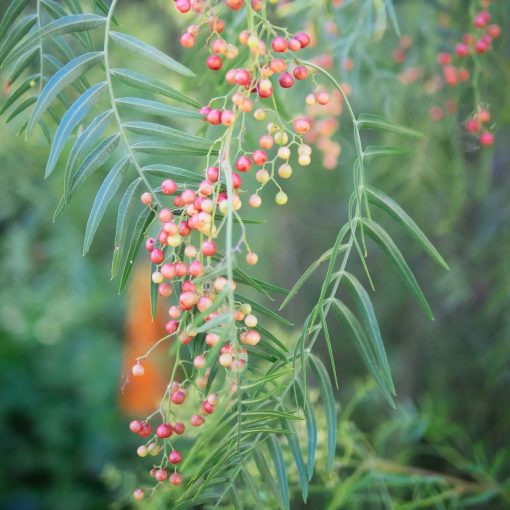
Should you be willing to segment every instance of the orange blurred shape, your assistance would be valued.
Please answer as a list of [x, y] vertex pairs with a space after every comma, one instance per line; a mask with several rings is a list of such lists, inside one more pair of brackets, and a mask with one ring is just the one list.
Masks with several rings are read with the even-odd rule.
[[142, 264], [134, 267], [132, 273], [131, 280], [128, 290], [128, 304], [127, 308], [125, 342], [123, 352], [123, 367], [122, 374], [125, 379], [123, 383], [120, 395], [120, 408], [127, 414], [142, 417], [151, 413], [157, 407], [165, 389], [165, 380], [164, 375], [169, 369], [163, 370], [163, 363], [156, 362], [164, 350], [163, 346], [159, 349], [154, 351], [149, 358], [144, 361], [145, 374], [141, 377], [132, 377], [131, 370], [137, 357], [144, 355], [155, 342], [165, 334], [163, 318], [163, 314], [158, 311], [156, 320], [152, 321], [151, 315], [150, 292], [150, 280], [146, 265]]

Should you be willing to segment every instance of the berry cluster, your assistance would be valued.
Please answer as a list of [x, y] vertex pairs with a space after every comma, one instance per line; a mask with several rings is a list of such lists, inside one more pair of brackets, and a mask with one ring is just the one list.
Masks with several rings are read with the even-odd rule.
[[[168, 298], [168, 320], [165, 325], [167, 335], [161, 339], [176, 338], [179, 346], [192, 345], [193, 359], [180, 361], [178, 350], [176, 366], [186, 376], [180, 383], [175, 380], [175, 370], [159, 409], [146, 419], [133, 421], [129, 429], [148, 441], [137, 449], [140, 456], [160, 456], [160, 462], [149, 472], [158, 485], [168, 480], [172, 485], [179, 485], [184, 478], [177, 468], [184, 456], [171, 442], [174, 435], [195, 435], [217, 405], [228, 405], [228, 400], [237, 387], [240, 373], [247, 368], [249, 354], [262, 340], [257, 318], [250, 304], [238, 299], [234, 292], [239, 283], [228, 270], [228, 258], [246, 248], [245, 262], [249, 265], [257, 264], [258, 255], [250, 249], [242, 219], [239, 215], [247, 191], [247, 205], [257, 209], [262, 203], [261, 192], [270, 182], [276, 186], [275, 203], [283, 206], [288, 200], [277, 179], [287, 179], [294, 173], [290, 161], [294, 153], [300, 166], [310, 166], [312, 150], [303, 137], [314, 134], [312, 117], [317, 117], [317, 109], [330, 103], [330, 93], [317, 83], [314, 69], [294, 55], [310, 45], [311, 39], [305, 32], [292, 34], [275, 27], [270, 32], [262, 26], [239, 29], [235, 44], [221, 37], [227, 23], [216, 15], [213, 2], [177, 0], [174, 5], [182, 13], [193, 11], [197, 16], [196, 24], [190, 25], [180, 39], [184, 47], [191, 48], [203, 27], [207, 27], [209, 54], [206, 63], [208, 69], [222, 74], [229, 89], [224, 96], [213, 98], [200, 111], [207, 123], [220, 129], [222, 134], [212, 143], [218, 158], [214, 160], [210, 150], [200, 184], [184, 186], [165, 178], [156, 194], [147, 191], [141, 195], [142, 204], [154, 210], [159, 220], [159, 232], [146, 240], [146, 249], [153, 267], [152, 280], [161, 298]], [[303, 80], [313, 81], [313, 88], [304, 101], [311, 115], [298, 114], [287, 122], [283, 120], [273, 95], [273, 86], [289, 89]], [[227, 239], [228, 217], [235, 218], [241, 227], [242, 234], [236, 245], [227, 245], [225, 256], [217, 251], [220, 236]], [[248, 150], [245, 125], [251, 119], [256, 122], [267, 122], [258, 139], [258, 146]], [[208, 379], [215, 364], [225, 369], [225, 385], [210, 393]], [[250, 192], [244, 188], [242, 175], [254, 170], [258, 188]], [[143, 363], [155, 346], [138, 359], [132, 369], [133, 376], [143, 376], [145, 371]], [[226, 0], [225, 5], [234, 12], [246, 6], [243, 0]], [[261, 11], [264, 2], [252, 0], [246, 16]], [[233, 67], [227, 64], [235, 57], [247, 54], [244, 65]], [[157, 414], [162, 418], [154, 431], [150, 422]], [[144, 498], [144, 491], [138, 488], [133, 495], [137, 499]], [[192, 427], [188, 431], [184, 424], [187, 420]], [[242, 53], [236, 44], [249, 50]], [[336, 96], [334, 109], [340, 108]]]

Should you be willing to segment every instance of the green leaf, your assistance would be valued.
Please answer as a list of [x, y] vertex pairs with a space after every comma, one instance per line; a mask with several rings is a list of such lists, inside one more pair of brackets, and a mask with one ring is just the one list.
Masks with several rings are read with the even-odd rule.
[[322, 309], [322, 305], [319, 310], [319, 315], [321, 323], [321, 327], [326, 343], [328, 354], [330, 361], [336, 388], [338, 389], [339, 387], [337, 375], [333, 350], [330, 336], [323, 308]]
[[38, 54], [38, 48], [33, 48], [28, 51], [21, 57], [18, 60], [11, 70], [8, 80], [11, 84], [15, 82], [23, 72], [27, 69]]
[[337, 413], [336, 404], [330, 379], [326, 369], [320, 359], [312, 354], [308, 357], [313, 374], [316, 380], [320, 384], [321, 395], [325, 409], [327, 425], [327, 443], [328, 447], [326, 465], [328, 471], [332, 470], [335, 457], [336, 447], [337, 421]]
[[411, 237], [417, 241], [425, 252], [440, 266], [449, 271], [448, 264], [424, 233], [407, 213], [401, 208], [399, 204], [383, 192], [367, 185], [366, 189], [369, 201], [386, 212], [406, 230]]
[[279, 419], [299, 421], [303, 419], [299, 415], [287, 412], [269, 409], [262, 409], [254, 411], [245, 411], [242, 413], [243, 419], [254, 418], [258, 418], [261, 420], [268, 420]]
[[[298, 280], [290, 291], [289, 291], [287, 296], [281, 305], [279, 309], [282, 310], [297, 293], [306, 282], [318, 268], [322, 263], [328, 260], [333, 252], [333, 248], [331, 248], [324, 253], [315, 261], [311, 264]], [[339, 248], [343, 251], [347, 248], [344, 245]]]
[[264, 328], [259, 324], [257, 324], [257, 326], [253, 329], [256, 329], [261, 335], [274, 343], [280, 348], [286, 352], [288, 352], [288, 350], [286, 346], [278, 340], [276, 336], [275, 336], [269, 331]]
[[293, 429], [291, 424], [286, 422], [282, 419], [282, 427], [286, 427], [294, 433], [286, 435], [287, 440], [297, 469], [299, 478], [302, 496], [304, 502], [306, 505], [308, 494], [308, 480], [306, 468], [303, 459], [298, 438]]
[[424, 134], [418, 131], [399, 125], [388, 122], [386, 119], [377, 115], [369, 114], [361, 114], [357, 120], [357, 124], [360, 129], [372, 129], [382, 131], [390, 132], [401, 135], [418, 138], [424, 138]]
[[12, 50], [4, 61], [3, 65], [7, 65], [16, 60], [34, 45], [47, 38], [65, 34], [87, 31], [104, 25], [106, 21], [105, 17], [92, 14], [79, 14], [77, 15], [70, 15], [56, 20], [31, 33]]
[[193, 171], [169, 165], [161, 164], [153, 164], [142, 167], [142, 172], [152, 175], [160, 177], [168, 177], [174, 179], [179, 179], [180, 176], [186, 179], [186, 181], [192, 182], [199, 183], [203, 180], [203, 176]]
[[379, 364], [374, 353], [372, 345], [368, 339], [361, 325], [353, 313], [349, 310], [345, 304], [338, 300], [334, 300], [333, 305], [333, 309], [337, 317], [347, 330], [354, 341], [362, 358], [368, 369], [381, 389], [383, 394], [392, 407], [395, 408], [392, 396], [393, 388], [386, 380], [384, 376], [384, 367]]
[[146, 232], [154, 218], [155, 214], [153, 210], [147, 207], [145, 207], [139, 215], [132, 233], [127, 254], [121, 275], [119, 289], [119, 293], [123, 290], [131, 272], [135, 258]]
[[290, 509], [288, 489], [288, 482], [285, 464], [281, 447], [277, 439], [273, 434], [268, 438], [267, 444], [268, 450], [275, 466], [278, 484], [282, 505], [284, 509], [288, 510]]
[[368, 159], [372, 158], [388, 156], [400, 156], [409, 154], [410, 150], [406, 148], [399, 147], [383, 146], [369, 146], [363, 151], [363, 155], [364, 159]]
[[144, 58], [149, 59], [170, 69], [184, 76], [193, 77], [196, 75], [189, 69], [154, 47], [128, 34], [117, 32], [110, 32], [110, 36], [113, 41], [121, 47], [126, 49]]
[[402, 254], [386, 231], [382, 227], [372, 220], [364, 218], [362, 220], [367, 233], [384, 251], [394, 266], [408, 288], [417, 300], [425, 314], [430, 320], [434, 320], [431, 309], [412, 272]]
[[192, 98], [182, 93], [162, 82], [139, 72], [123, 68], [115, 68], [110, 71], [112, 75], [131, 87], [162, 95], [164, 96], [189, 105], [193, 107], [199, 108], [200, 104]]
[[101, 185], [94, 201], [87, 223], [83, 251], [83, 256], [88, 252], [98, 227], [109, 203], [120, 187], [124, 175], [129, 166], [130, 160], [129, 156], [125, 156], [115, 164]]
[[187, 110], [162, 103], [158, 101], [138, 98], [134, 97], [123, 97], [115, 100], [118, 105], [147, 114], [176, 119], [180, 118], [199, 119], [203, 119], [202, 115], [195, 111]]
[[[37, 96], [32, 96], [30, 97], [29, 97], [24, 101], [20, 104], [11, 112], [6, 120], [7, 124], [28, 108], [36, 102], [37, 98]], [[51, 139], [50, 137], [49, 143], [51, 143]]]
[[211, 151], [205, 148], [198, 148], [194, 146], [188, 146], [176, 140], [177, 143], [170, 143], [163, 141], [148, 140], [131, 144], [131, 148], [136, 151], [147, 154], [166, 155], [176, 155], [199, 156], [205, 156], [209, 153], [213, 154], [217, 154], [217, 151]]
[[285, 507], [281, 497], [279, 489], [276, 485], [272, 474], [263, 455], [259, 450], [255, 449], [253, 452], [253, 456], [259, 472], [263, 480], [267, 485], [276, 501], [278, 502], [279, 506], [285, 510]]
[[112, 280], [116, 276], [123, 253], [124, 249], [125, 240], [127, 236], [129, 215], [134, 206], [137, 202], [138, 189], [142, 182], [142, 178], [138, 176], [127, 188], [119, 204], [114, 245], [114, 250], [112, 263], [111, 276]]
[[[29, 122], [27, 129], [27, 136], [28, 136], [57, 95], [68, 85], [84, 74], [84, 73], [102, 59], [104, 52], [93, 52], [77, 57], [67, 64], [54, 75], [50, 79], [42, 91], [39, 97]], [[102, 83], [103, 88], [107, 83]], [[68, 118], [73, 118], [72, 113]], [[91, 90], [96, 90], [97, 86]]]
[[137, 121], [123, 123], [123, 126], [130, 131], [134, 133], [146, 136], [158, 136], [164, 138], [172, 144], [177, 146], [181, 145], [192, 148], [192, 147], [196, 147], [209, 150], [213, 142], [210, 140], [203, 138], [194, 136], [182, 131], [177, 130], [173, 128], [159, 124], [149, 122]]
[[[0, 62], [2, 68], [5, 63], [5, 60], [15, 46], [32, 28], [37, 22], [37, 16], [32, 14], [21, 19], [17, 24], [12, 27], [1, 43], [0, 48]], [[12, 59], [13, 62], [24, 56], [28, 50], [32, 50], [34, 48], [27, 48], [25, 51], [20, 53], [17, 57]]]
[[312, 405], [309, 399], [309, 395], [304, 389], [301, 382], [297, 379], [295, 383], [296, 390], [302, 401], [302, 407], [305, 415], [307, 431], [307, 470], [308, 480], [312, 480], [314, 463], [317, 446], [317, 426], [315, 416]]
[[9, 4], [7, 8], [0, 24], [0, 41], [2, 40], [7, 32], [21, 13], [30, 2], [30, 0], [12, 0]]
[[4, 113], [7, 109], [15, 103], [20, 97], [37, 84], [39, 78], [39, 74], [33, 74], [25, 79], [19, 86], [16, 90], [9, 94], [6, 101], [4, 102], [0, 108], [0, 115]]
[[394, 5], [393, 0], [385, 0], [386, 8], [394, 29], [398, 37], [400, 37], [401, 33], [399, 24]]
[[[155, 283], [151, 277], [150, 282], [150, 296], [151, 314], [151, 318], [153, 322], [156, 319], [158, 307], [159, 289], [159, 284]], [[151, 262], [150, 267], [150, 273], [149, 278], [157, 269], [157, 265]]]
[[65, 202], [67, 203], [71, 189], [72, 178], [74, 174], [77, 162], [85, 156], [87, 152], [100, 138], [106, 129], [113, 115], [113, 111], [109, 110], [96, 117], [76, 139], [70, 152], [66, 166], [64, 180], [64, 194]]
[[249, 469], [241, 468], [241, 475], [253, 498], [254, 506], [260, 510], [262, 510], [264, 507], [259, 495], [259, 491], [255, 484], [254, 480], [248, 470]]
[[352, 296], [359, 312], [362, 317], [369, 334], [369, 338], [373, 346], [373, 350], [379, 366], [382, 372], [383, 379], [386, 381], [388, 391], [395, 396], [395, 390], [390, 368], [375, 312], [369, 296], [367, 292], [356, 277], [350, 273], [344, 272], [344, 284]]
[[116, 148], [120, 140], [120, 135], [117, 133], [112, 135], [99, 144], [85, 159], [76, 173], [73, 179], [71, 187], [70, 197], [79, 189], [87, 178], [96, 170], [107, 161], [111, 154]]
[[77, 125], [83, 120], [90, 110], [99, 99], [106, 86], [106, 81], [96, 85], [81, 95], [65, 113], [59, 126], [56, 132], [46, 166], [45, 177], [48, 177], [53, 171], [57, 163], [62, 151], [72, 132]]
[[276, 321], [285, 326], [293, 326], [294, 324], [277, 314], [271, 310], [243, 296], [236, 294], [236, 299], [242, 302], [250, 304], [254, 310]]

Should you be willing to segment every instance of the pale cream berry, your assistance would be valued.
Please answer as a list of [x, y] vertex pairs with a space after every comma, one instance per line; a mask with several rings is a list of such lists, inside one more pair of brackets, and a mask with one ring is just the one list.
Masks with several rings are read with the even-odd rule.
[[244, 320], [246, 326], [250, 328], [253, 328], [257, 326], [258, 321], [256, 316], [252, 314], [250, 314], [246, 316]]
[[291, 152], [288, 146], [283, 146], [278, 149], [277, 156], [281, 159], [287, 160], [290, 158]]
[[263, 169], [256, 171], [256, 175], [255, 177], [257, 181], [261, 184], [266, 184], [270, 179], [270, 175], [268, 171], [264, 169]]
[[256, 265], [258, 261], [258, 256], [257, 254], [253, 252], [249, 252], [246, 256], [246, 260], [247, 264], [252, 265]]
[[285, 205], [288, 201], [288, 197], [285, 192], [281, 191], [275, 195], [275, 200], [276, 204], [281, 205]]
[[278, 170], [278, 175], [282, 178], [286, 179], [290, 177], [292, 174], [292, 168], [288, 163], [284, 163], [286, 164], [281, 165]]
[[249, 197], [249, 205], [254, 208], [257, 208], [261, 206], [262, 200], [259, 195], [255, 194], [254, 194]]

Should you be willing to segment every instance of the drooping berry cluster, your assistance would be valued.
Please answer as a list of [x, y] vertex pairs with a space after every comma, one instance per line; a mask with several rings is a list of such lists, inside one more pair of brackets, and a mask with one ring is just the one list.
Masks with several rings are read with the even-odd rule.
[[[138, 448], [139, 456], [160, 456], [160, 462], [149, 472], [158, 485], [168, 480], [172, 485], [179, 485], [184, 478], [178, 467], [184, 456], [171, 442], [174, 435], [195, 435], [217, 405], [227, 405], [239, 382], [239, 375], [248, 365], [249, 351], [263, 341], [252, 306], [238, 298], [234, 291], [241, 282], [229, 277], [228, 260], [245, 248], [247, 265], [256, 265], [259, 256], [250, 249], [240, 211], [246, 194], [249, 207], [258, 208], [262, 204], [261, 192], [270, 182], [276, 186], [275, 202], [282, 206], [289, 200], [277, 179], [287, 179], [294, 173], [289, 160], [295, 150], [299, 166], [309, 166], [313, 149], [302, 139], [313, 130], [312, 115], [298, 114], [288, 121], [283, 120], [273, 95], [273, 86], [289, 89], [298, 81], [311, 80], [315, 85], [304, 103], [310, 108], [319, 108], [330, 103], [330, 93], [317, 83], [313, 68], [297, 60], [296, 54], [310, 45], [310, 37], [303, 32], [288, 34], [286, 30], [272, 27], [265, 16], [263, 24], [253, 26], [249, 17], [263, 10], [264, 2], [254, 0], [248, 7], [242, 1], [225, 1], [226, 7], [236, 11], [246, 6], [247, 28], [242, 27], [236, 37], [236, 44], [221, 37], [227, 23], [217, 16], [215, 2], [177, 0], [174, 5], [182, 13], [193, 11], [197, 17], [196, 24], [190, 25], [181, 38], [181, 45], [189, 49], [204, 26], [209, 35], [208, 42], [210, 52], [206, 62], [207, 69], [219, 73], [229, 89], [224, 96], [213, 98], [200, 111], [208, 125], [223, 128], [219, 137], [213, 142], [201, 183], [183, 187], [170, 178], [162, 181], [158, 196], [146, 191], [141, 197], [142, 204], [153, 209], [159, 220], [159, 232], [146, 240], [146, 249], [153, 267], [152, 280], [160, 297], [170, 300], [167, 310], [166, 335], [160, 341], [176, 338], [179, 346], [193, 346], [193, 355], [190, 361], [181, 361], [178, 350], [175, 370], [159, 409], [146, 419], [132, 421], [130, 429], [148, 442]], [[249, 149], [245, 126], [251, 116], [257, 122], [268, 121], [258, 140], [258, 146]], [[226, 243], [229, 216], [241, 226], [241, 236], [235, 244], [225, 246], [225, 255], [218, 252], [220, 237]], [[207, 381], [215, 364], [225, 369], [225, 384], [211, 393]], [[243, 66], [230, 67], [227, 63], [240, 54], [237, 43], [249, 49]], [[258, 189], [244, 189], [241, 175], [254, 170]], [[144, 362], [151, 350], [139, 358], [132, 369], [133, 376], [144, 376]], [[150, 421], [157, 416], [161, 419], [154, 432]], [[144, 491], [138, 488], [134, 495], [137, 500], [143, 498]], [[180, 383], [175, 377], [181, 370], [184, 376]], [[193, 426], [189, 430], [183, 424], [187, 421]], [[212, 154], [218, 154], [216, 162]]]

